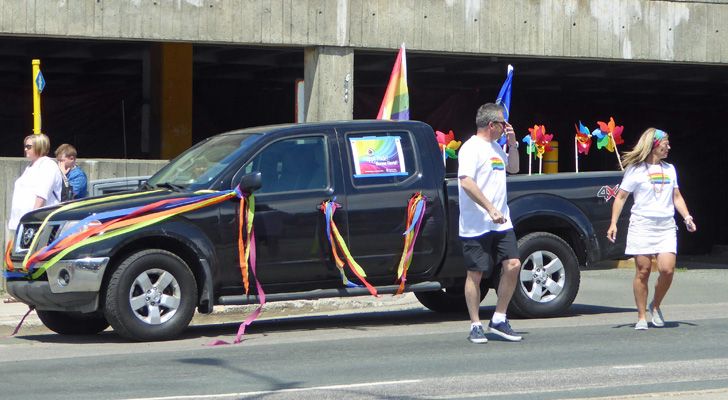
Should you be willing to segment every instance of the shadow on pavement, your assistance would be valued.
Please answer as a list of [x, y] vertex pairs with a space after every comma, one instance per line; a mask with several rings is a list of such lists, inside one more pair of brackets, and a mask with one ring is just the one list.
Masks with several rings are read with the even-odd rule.
[[[405, 310], [340, 313], [333, 315], [301, 315], [257, 320], [246, 329], [246, 335], [298, 331], [311, 331], [333, 329], [344, 329], [366, 331], [372, 327], [414, 325], [456, 321], [468, 321], [467, 312], [447, 314], [438, 313], [423, 309], [409, 309]], [[44, 343], [76, 344], [81, 343], [93, 344], [114, 343], [127, 343], [131, 342], [114, 333], [110, 328], [98, 335], [61, 335], [49, 332], [43, 327], [21, 329], [14, 339]], [[170, 341], [206, 338], [214, 339], [223, 336], [234, 338], [240, 325], [247, 317], [246, 312], [233, 315], [228, 315], [223, 319], [210, 318], [209, 322], [188, 327], [180, 336]], [[596, 315], [634, 311], [634, 308], [611, 307], [580, 304], [573, 304], [561, 317], [575, 317], [583, 315]], [[495, 306], [481, 306], [481, 320], [487, 321], [493, 314]]]
[[595, 305], [583, 304], [579, 304], [575, 303], [564, 312], [560, 317], [574, 317], [582, 315], [587, 315], [610, 314], [627, 312], [636, 311], [636, 307], [614, 307]]

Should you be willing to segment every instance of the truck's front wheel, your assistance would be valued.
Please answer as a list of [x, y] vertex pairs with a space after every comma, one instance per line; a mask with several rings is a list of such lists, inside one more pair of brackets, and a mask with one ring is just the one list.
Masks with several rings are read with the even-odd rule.
[[99, 333], [108, 328], [109, 324], [103, 316], [88, 314], [84, 314], [72, 312], [52, 311], [37, 310], [38, 317], [47, 328], [59, 334], [66, 335], [90, 335]]
[[146, 341], [166, 340], [175, 337], [187, 327], [193, 316], [197, 292], [196, 282], [191, 271], [184, 261], [174, 254], [167, 251], [154, 249], [137, 252], [122, 262], [111, 278], [107, 288], [105, 310], [107, 319], [113, 328], [119, 335], [133, 340]]
[[521, 316], [532, 318], [540, 318], [557, 316], [569, 307], [575, 299], [579, 289], [580, 281], [580, 273], [577, 259], [572, 249], [564, 240], [557, 236], [546, 232], [535, 232], [527, 235], [518, 240], [518, 245], [522, 264], [518, 283], [514, 292], [510, 306], [512, 312]]

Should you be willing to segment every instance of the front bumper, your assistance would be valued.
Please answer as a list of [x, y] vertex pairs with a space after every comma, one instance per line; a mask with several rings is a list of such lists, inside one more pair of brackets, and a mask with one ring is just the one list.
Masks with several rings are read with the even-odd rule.
[[98, 308], [99, 292], [109, 258], [85, 258], [72, 260], [60, 260], [46, 270], [47, 280], [7, 279], [7, 289], [10, 294], [22, 302], [42, 310], [93, 312]]

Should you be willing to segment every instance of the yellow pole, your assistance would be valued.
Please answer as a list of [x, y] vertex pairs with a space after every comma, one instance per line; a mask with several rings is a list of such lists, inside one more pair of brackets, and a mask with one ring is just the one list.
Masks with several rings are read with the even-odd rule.
[[543, 160], [544, 164], [543, 168], [543, 172], [547, 174], [556, 173], [558, 172], [558, 151], [559, 145], [558, 141], [553, 141], [553, 140], [549, 143], [552, 150], [551, 152], [548, 152], [543, 155]]
[[37, 84], [37, 79], [40, 72], [40, 60], [36, 59], [32, 59], [32, 66], [33, 96], [33, 113], [34, 125], [33, 134], [41, 134], [41, 119], [40, 96], [40, 91]]

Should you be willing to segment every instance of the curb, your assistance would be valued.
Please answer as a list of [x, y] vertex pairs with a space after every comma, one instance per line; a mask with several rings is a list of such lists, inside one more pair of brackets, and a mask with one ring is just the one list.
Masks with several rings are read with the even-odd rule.
[[[273, 319], [282, 317], [301, 316], [326, 315], [341, 312], [353, 313], [358, 312], [366, 312], [384, 309], [405, 309], [422, 307], [413, 294], [408, 292], [397, 296], [386, 295], [376, 298], [369, 296], [359, 296], [339, 298], [326, 298], [315, 300], [301, 300], [266, 303], [261, 314], [261, 319]], [[244, 305], [215, 306], [211, 314], [203, 314], [195, 313], [189, 326], [210, 324], [229, 323], [241, 323], [254, 311], [258, 308], [258, 304]], [[0, 295], [0, 327], [15, 328], [28, 310], [28, 306], [23, 303], [4, 303], [9, 296], [8, 294]], [[36, 313], [31, 311], [23, 324], [24, 327], [37, 327], [43, 325]]]

